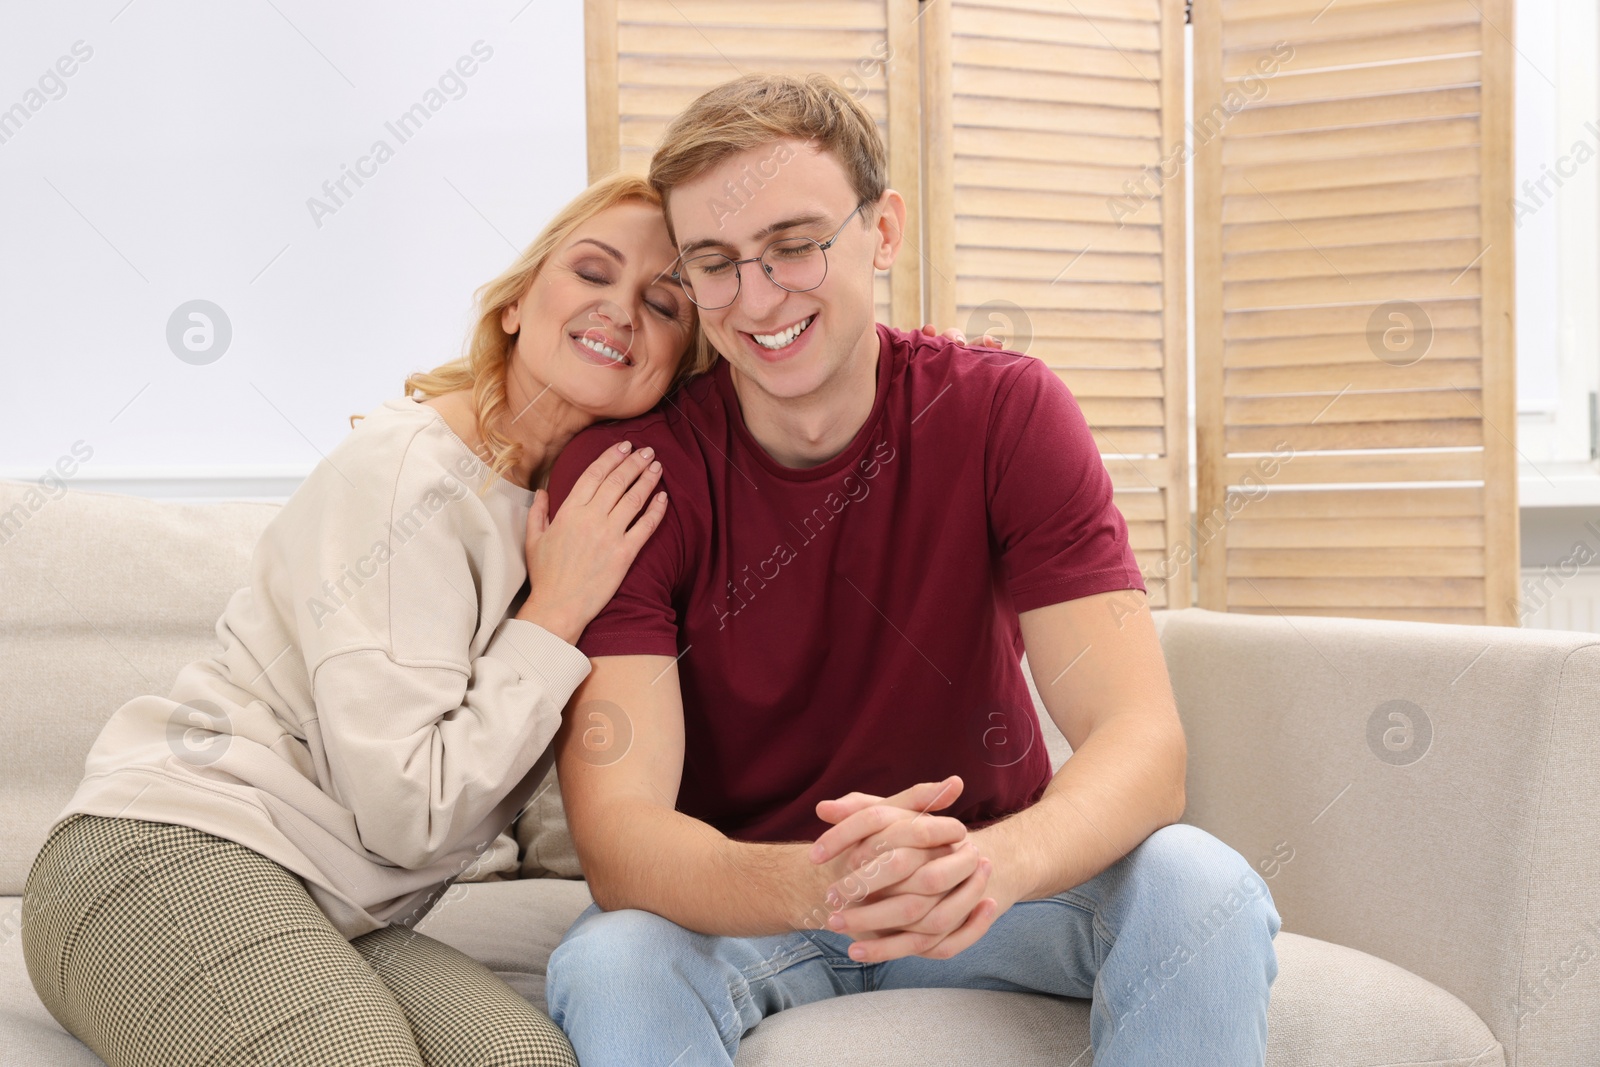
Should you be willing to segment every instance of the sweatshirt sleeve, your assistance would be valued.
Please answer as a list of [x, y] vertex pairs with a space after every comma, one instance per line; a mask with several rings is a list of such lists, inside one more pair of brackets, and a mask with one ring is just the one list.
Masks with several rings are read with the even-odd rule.
[[590, 667], [580, 650], [508, 610], [526, 576], [523, 548], [527, 514], [478, 492], [479, 479], [462, 465], [470, 456], [440, 430], [392, 420], [357, 429], [313, 474], [292, 513], [286, 504], [275, 566], [293, 597], [294, 627], [305, 659], [313, 719], [304, 726], [323, 790], [351, 813], [363, 847], [403, 868], [425, 867], [459, 847], [537, 764], [560, 724], [563, 707]]
[[503, 619], [486, 648], [467, 668], [436, 661], [412, 661], [378, 648], [344, 652], [321, 663], [312, 681], [333, 795], [353, 813], [364, 847], [405, 868], [425, 867], [453, 849], [482, 822], [544, 752], [559, 726], [564, 705], [591, 668], [584, 654], [530, 621]]

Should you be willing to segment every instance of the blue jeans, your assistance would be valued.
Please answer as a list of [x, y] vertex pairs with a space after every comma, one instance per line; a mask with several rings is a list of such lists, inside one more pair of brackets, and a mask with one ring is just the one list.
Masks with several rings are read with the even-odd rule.
[[[978, 942], [948, 961], [911, 957], [873, 964], [848, 959], [849, 937], [823, 929], [748, 938], [699, 935], [647, 911], [587, 909], [575, 922], [549, 960], [547, 994], [549, 1013], [568, 1034], [584, 1067], [730, 1065], [744, 1033], [770, 1014], [829, 997], [883, 989], [943, 987], [1022, 991], [1091, 999], [1090, 1031], [1096, 1067], [1219, 1065], [1233, 1067], [1264, 1064], [1269, 990], [1278, 970], [1273, 940], [1281, 925], [1266, 884], [1239, 854], [1201, 829], [1179, 823], [1160, 829], [1099, 876], [1051, 898], [1022, 902], [1007, 910]], [[1081, 1050], [1063, 1049], [1063, 1065]]]

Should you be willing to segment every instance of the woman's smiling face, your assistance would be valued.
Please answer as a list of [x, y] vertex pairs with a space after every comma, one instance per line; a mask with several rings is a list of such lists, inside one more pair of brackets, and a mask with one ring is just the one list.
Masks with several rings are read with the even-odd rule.
[[583, 223], [553, 252], [525, 294], [502, 312], [502, 329], [515, 336], [512, 373], [526, 384], [533, 380], [532, 402], [546, 390], [597, 419], [632, 417], [653, 408], [670, 386], [695, 335], [695, 308], [669, 274], [676, 257], [660, 209], [644, 202], [630, 201], [610, 206]]

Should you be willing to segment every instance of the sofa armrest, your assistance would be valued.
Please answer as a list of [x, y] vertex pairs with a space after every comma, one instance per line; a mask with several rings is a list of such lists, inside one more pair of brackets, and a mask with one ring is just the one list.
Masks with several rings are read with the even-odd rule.
[[1186, 819], [1234, 846], [1267, 878], [1287, 930], [1354, 947], [1398, 964], [1455, 993], [1485, 1020], [1507, 1051], [1509, 1065], [1588, 1065], [1600, 1043], [1600, 635], [1331, 617], [1233, 614], [1191, 608], [1169, 613], [1161, 639], [1190, 746]]

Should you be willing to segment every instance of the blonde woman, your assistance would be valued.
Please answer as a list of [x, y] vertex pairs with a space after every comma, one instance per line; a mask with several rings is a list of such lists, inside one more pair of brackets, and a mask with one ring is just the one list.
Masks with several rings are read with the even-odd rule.
[[597, 182], [557, 215], [510, 269], [478, 292], [479, 318], [465, 358], [407, 380], [406, 394], [374, 408], [315, 469], [267, 526], [252, 558], [249, 584], [233, 594], [215, 628], [222, 649], [182, 669], [169, 696], [136, 697], [113, 715], [88, 754], [85, 776], [36, 858], [24, 892], [23, 945], [32, 982], [52, 1015], [112, 1067], [177, 1064], [366, 1066], [576, 1064], [569, 1043], [547, 1017], [478, 962], [410, 928], [516, 816], [545, 772], [563, 706], [590, 666], [572, 643], [607, 601], [668, 506], [651, 453], [614, 447], [597, 460], [553, 519], [542, 486], [562, 445], [594, 420], [639, 415], [711, 358], [697, 332], [694, 306], [668, 274], [675, 258], [657, 198], [642, 179], [617, 177]]

